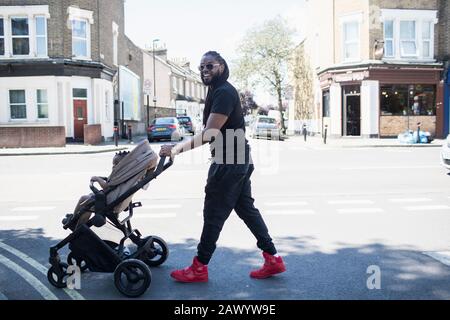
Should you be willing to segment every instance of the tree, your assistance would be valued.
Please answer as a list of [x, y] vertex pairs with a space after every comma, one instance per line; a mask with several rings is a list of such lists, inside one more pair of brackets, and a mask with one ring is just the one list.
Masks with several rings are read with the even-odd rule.
[[295, 115], [295, 119], [304, 120], [308, 120], [312, 119], [314, 111], [314, 92], [313, 88], [314, 82], [311, 67], [305, 53], [304, 42], [294, 50], [292, 69], [293, 76]]
[[294, 48], [294, 43], [292, 39], [295, 33], [294, 29], [290, 28], [286, 20], [279, 15], [275, 18], [265, 22], [260, 26], [254, 28], [248, 31], [237, 48], [238, 59], [234, 63], [235, 68], [234, 72], [234, 76], [238, 85], [242, 86], [255, 88], [261, 86], [268, 88], [275, 94], [277, 98], [278, 110], [280, 110], [282, 127], [284, 134], [286, 129], [282, 112], [283, 106], [283, 100], [288, 79], [288, 64]]
[[254, 95], [248, 90], [247, 90], [239, 92], [240, 99], [244, 115], [246, 115], [251, 114], [253, 110], [260, 108], [254, 100]]

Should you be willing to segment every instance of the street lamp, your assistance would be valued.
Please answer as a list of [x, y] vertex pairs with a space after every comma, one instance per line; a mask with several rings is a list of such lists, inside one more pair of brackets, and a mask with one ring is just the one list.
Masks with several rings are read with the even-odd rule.
[[159, 39], [155, 39], [152, 41], [153, 51], [153, 80], [154, 88], [154, 95], [153, 99], [155, 111], [155, 118], [156, 116], [156, 104], [157, 100], [156, 93], [156, 75], [155, 58], [155, 42], [159, 41]]

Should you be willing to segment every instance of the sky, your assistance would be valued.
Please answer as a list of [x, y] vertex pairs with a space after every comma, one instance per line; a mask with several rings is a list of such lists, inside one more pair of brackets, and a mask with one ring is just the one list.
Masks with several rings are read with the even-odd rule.
[[302, 38], [302, 33], [305, 12], [304, 7], [305, 0], [229, 0], [223, 1], [189, 0], [125, 0], [125, 33], [134, 43], [142, 48], [151, 47], [153, 39], [160, 39], [157, 43], [168, 48], [168, 58], [187, 58], [193, 69], [197, 67], [203, 54], [208, 51], [213, 50], [219, 52], [228, 62], [236, 58], [235, 51], [236, 47], [247, 31], [253, 27], [260, 25], [265, 21], [280, 15], [288, 19], [291, 26], [297, 30], [296, 41], [300, 42]]

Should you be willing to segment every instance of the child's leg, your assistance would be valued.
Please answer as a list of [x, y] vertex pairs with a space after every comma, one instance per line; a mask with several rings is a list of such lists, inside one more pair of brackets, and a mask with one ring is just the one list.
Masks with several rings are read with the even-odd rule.
[[91, 196], [89, 195], [83, 195], [79, 200], [74, 210], [74, 213], [77, 213], [78, 212], [80, 208], [86, 200], [90, 199]]

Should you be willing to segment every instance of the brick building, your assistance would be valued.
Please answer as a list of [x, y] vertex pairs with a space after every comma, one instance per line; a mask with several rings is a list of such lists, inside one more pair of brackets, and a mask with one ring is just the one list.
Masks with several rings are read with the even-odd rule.
[[[66, 140], [83, 140], [87, 143], [98, 141], [99, 135], [101, 139], [110, 139], [113, 135], [113, 125], [122, 123], [133, 126], [135, 132], [145, 132], [145, 111], [142, 107], [142, 95], [143, 59], [141, 50], [130, 41], [124, 33], [124, 0], [0, 0], [0, 147], [64, 145]], [[41, 140], [37, 143], [33, 136], [39, 136]], [[64, 137], [55, 139], [55, 133]]]
[[333, 137], [351, 136], [370, 137], [395, 137], [403, 131], [416, 129], [419, 122], [424, 130], [431, 132], [435, 137], [443, 137], [446, 132], [445, 125], [446, 121], [443, 100], [444, 86], [442, 80], [443, 64], [441, 58], [442, 50], [440, 46], [442, 27], [438, 24], [442, 9], [439, 0], [319, 0], [310, 2], [311, 12], [310, 16], [321, 21], [321, 26], [312, 31], [307, 40], [307, 47], [317, 76], [315, 97], [320, 110], [320, 128], [327, 127]]

